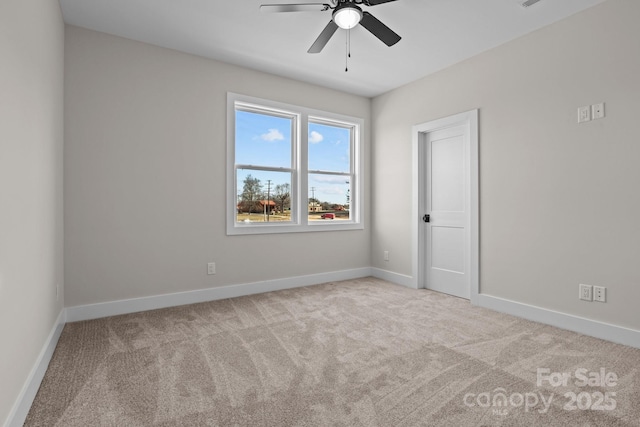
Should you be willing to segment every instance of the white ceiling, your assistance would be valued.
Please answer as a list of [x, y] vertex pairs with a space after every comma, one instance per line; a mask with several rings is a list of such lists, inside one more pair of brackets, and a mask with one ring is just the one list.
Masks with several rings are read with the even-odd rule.
[[395, 46], [388, 47], [359, 25], [351, 31], [351, 55], [349, 71], [345, 73], [345, 50], [346, 30], [339, 29], [320, 54], [307, 54], [308, 49], [331, 18], [331, 12], [260, 13], [259, 4], [284, 3], [331, 2], [324, 0], [60, 0], [65, 23], [227, 62], [368, 97], [372, 97], [393, 89], [600, 3], [606, 0], [542, 0], [527, 9], [521, 6], [522, 0], [400, 0], [371, 7], [361, 6], [403, 37]]

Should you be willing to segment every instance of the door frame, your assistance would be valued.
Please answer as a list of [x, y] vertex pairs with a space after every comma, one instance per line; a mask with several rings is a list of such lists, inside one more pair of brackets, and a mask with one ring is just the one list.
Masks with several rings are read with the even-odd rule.
[[477, 306], [480, 292], [479, 271], [479, 167], [478, 144], [478, 118], [479, 110], [475, 109], [447, 117], [412, 126], [412, 181], [413, 185], [412, 206], [413, 219], [412, 224], [412, 251], [413, 257], [412, 264], [414, 288], [426, 288], [425, 267], [426, 259], [424, 251], [426, 242], [422, 217], [426, 206], [425, 193], [423, 186], [425, 182], [427, 165], [426, 164], [425, 147], [426, 135], [431, 132], [464, 125], [469, 141], [469, 162], [467, 166], [469, 181], [469, 205], [470, 209], [469, 238], [469, 247], [467, 252], [469, 269], [470, 302]]

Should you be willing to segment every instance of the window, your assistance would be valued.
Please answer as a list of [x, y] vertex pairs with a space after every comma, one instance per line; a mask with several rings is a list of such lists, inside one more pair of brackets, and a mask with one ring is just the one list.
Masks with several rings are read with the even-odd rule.
[[243, 234], [362, 229], [361, 212], [360, 143], [363, 120], [229, 93], [228, 97], [227, 174], [227, 234]]

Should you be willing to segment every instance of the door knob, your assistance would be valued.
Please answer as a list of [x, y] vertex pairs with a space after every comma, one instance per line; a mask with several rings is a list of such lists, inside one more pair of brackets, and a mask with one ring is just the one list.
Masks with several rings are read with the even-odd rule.
[[430, 221], [430, 216], [429, 214], [425, 214], [423, 217], [423, 221], [426, 223], [429, 223]]

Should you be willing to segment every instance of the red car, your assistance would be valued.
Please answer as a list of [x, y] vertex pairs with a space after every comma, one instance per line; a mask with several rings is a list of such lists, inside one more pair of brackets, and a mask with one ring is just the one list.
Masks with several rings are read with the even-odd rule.
[[324, 213], [326, 214], [322, 214], [321, 217], [323, 219], [333, 219], [335, 218], [335, 214], [333, 213]]

